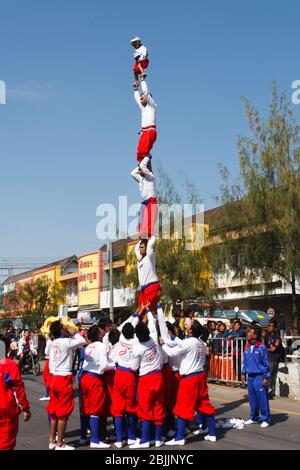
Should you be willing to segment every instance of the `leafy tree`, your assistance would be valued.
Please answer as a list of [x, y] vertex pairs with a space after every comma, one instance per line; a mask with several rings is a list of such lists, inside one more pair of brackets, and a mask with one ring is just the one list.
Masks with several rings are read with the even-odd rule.
[[39, 278], [33, 281], [18, 285], [15, 291], [10, 292], [7, 297], [6, 304], [6, 310], [22, 315], [23, 322], [31, 326], [35, 325], [41, 322], [46, 315], [53, 314], [57, 314], [58, 305], [62, 303], [64, 298], [64, 289], [57, 283], [51, 281], [46, 278]]
[[250, 137], [239, 137], [238, 142], [240, 169], [239, 181], [231, 182], [228, 170], [221, 166], [221, 172], [223, 179], [220, 201], [223, 205], [219, 219], [215, 221], [215, 233], [221, 237], [223, 243], [211, 250], [215, 256], [214, 262], [218, 259], [224, 259], [229, 269], [234, 272], [235, 277], [248, 280], [250, 285], [258, 279], [265, 283], [271, 282], [275, 274], [285, 281], [291, 286], [292, 312], [295, 327], [299, 316], [297, 309], [296, 280], [300, 274], [300, 166], [299, 125], [296, 121], [291, 104], [284, 94], [279, 93], [277, 86], [273, 84], [268, 116], [264, 119], [247, 99], [243, 100], [245, 112], [248, 120]]

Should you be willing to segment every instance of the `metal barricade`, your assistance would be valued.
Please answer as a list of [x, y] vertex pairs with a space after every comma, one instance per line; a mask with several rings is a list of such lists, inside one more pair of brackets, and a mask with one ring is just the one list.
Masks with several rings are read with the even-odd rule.
[[246, 338], [237, 338], [233, 339], [221, 338], [210, 338], [208, 341], [209, 352], [208, 359], [208, 380], [212, 382], [217, 382], [237, 384], [241, 384], [241, 373], [243, 365], [243, 353], [246, 342]]

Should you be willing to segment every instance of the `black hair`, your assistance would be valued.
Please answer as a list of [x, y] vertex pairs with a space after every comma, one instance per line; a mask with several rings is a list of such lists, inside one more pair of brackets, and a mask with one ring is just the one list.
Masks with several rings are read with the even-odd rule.
[[141, 322], [136, 326], [135, 331], [137, 337], [139, 341], [143, 343], [144, 342], [148, 341], [150, 338], [150, 333], [149, 329], [146, 324]]
[[269, 325], [272, 324], [273, 324], [275, 329], [278, 329], [278, 325], [276, 320], [271, 320], [269, 321]]
[[115, 328], [111, 330], [108, 335], [108, 338], [111, 344], [114, 345], [119, 341], [120, 333], [118, 329], [116, 328]]
[[61, 321], [59, 320], [56, 321], [50, 324], [50, 335], [55, 339], [59, 338], [61, 335], [61, 326], [62, 328]]
[[174, 326], [171, 322], [167, 321], [166, 320], [166, 325], [168, 330], [172, 335], [176, 336], [176, 334]]
[[144, 244], [145, 246], [146, 247], [147, 247], [148, 241], [147, 239], [141, 239], [140, 242], [140, 244]]
[[87, 336], [88, 338], [92, 343], [96, 341], [99, 341], [99, 329], [98, 325], [92, 325], [89, 329], [87, 333]]
[[1, 334], [0, 335], [0, 341], [3, 341], [5, 345], [5, 354], [7, 357], [8, 353], [9, 349], [10, 349], [10, 342], [9, 338]]
[[250, 328], [254, 333], [257, 337], [257, 339], [260, 339], [261, 335], [261, 327], [258, 325], [254, 325], [250, 327]]
[[134, 328], [132, 324], [131, 323], [127, 323], [123, 326], [122, 331], [122, 333], [126, 339], [132, 339], [134, 336]]
[[196, 338], [199, 338], [202, 334], [203, 336], [204, 331], [202, 325], [196, 320], [195, 320], [192, 325], [192, 329], [191, 327], [192, 332], [192, 336]]

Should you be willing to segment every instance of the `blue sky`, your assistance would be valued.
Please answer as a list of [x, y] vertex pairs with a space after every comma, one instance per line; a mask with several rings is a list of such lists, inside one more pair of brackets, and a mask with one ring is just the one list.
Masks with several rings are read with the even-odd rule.
[[[292, 81], [300, 79], [298, 43], [300, 4], [296, 0], [287, 2], [224, 0], [157, 0], [134, 2], [123, 0], [105, 2], [101, 0], [0, 0], [0, 78], [7, 84], [7, 104], [0, 107], [1, 207], [0, 257], [57, 257], [78, 254], [95, 249], [103, 243], [96, 238], [96, 207], [101, 203], [117, 203], [118, 195], [128, 195], [130, 202], [139, 202], [139, 192], [129, 173], [135, 165], [135, 151], [141, 117], [132, 97], [132, 49], [129, 42], [132, 35], [140, 35], [150, 52], [149, 85], [158, 105], [158, 139], [153, 152], [154, 168], [158, 159], [179, 188], [182, 183], [182, 170], [197, 186], [207, 208], [214, 207], [219, 187], [218, 161], [228, 166], [233, 175], [238, 175], [237, 136], [248, 132], [240, 97], [245, 96], [264, 113], [268, 102], [271, 81], [276, 80], [280, 89], [290, 95]], [[298, 117], [300, 106], [294, 106]]]

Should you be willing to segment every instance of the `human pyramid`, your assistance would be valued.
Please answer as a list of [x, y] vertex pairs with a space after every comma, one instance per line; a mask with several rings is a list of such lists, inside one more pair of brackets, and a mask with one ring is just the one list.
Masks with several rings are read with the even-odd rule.
[[[205, 434], [204, 440], [216, 442], [215, 421], [215, 410], [209, 401], [205, 370], [206, 346], [201, 337], [204, 332], [199, 322], [195, 321], [188, 329], [188, 337], [183, 340], [176, 337], [174, 327], [165, 320], [163, 310], [159, 303], [161, 288], [157, 275], [154, 249], [155, 241], [154, 229], [158, 211], [155, 190], [155, 179], [151, 165], [151, 150], [156, 138], [156, 104], [148, 90], [145, 71], [149, 63], [147, 50], [141, 43], [140, 38], [134, 37], [131, 42], [135, 50], [134, 80], [134, 96], [142, 114], [142, 127], [137, 152], [138, 167], [130, 174], [139, 184], [142, 200], [139, 228], [139, 240], [135, 247], [140, 290], [137, 310], [117, 329], [110, 320], [101, 321], [90, 328], [85, 339], [70, 320], [51, 317], [45, 321], [43, 332], [47, 337], [46, 355], [48, 359], [43, 372], [43, 379], [50, 399], [46, 409], [50, 427], [49, 450], [75, 450], [72, 446], [66, 444], [64, 438], [67, 422], [74, 408], [74, 374], [73, 367], [75, 351], [81, 348], [80, 367], [78, 372], [81, 434], [79, 445], [90, 444], [90, 448], [105, 449], [111, 446], [107, 441], [107, 419], [112, 416], [116, 438], [113, 446], [120, 448], [127, 444], [131, 449], [148, 448], [152, 445], [184, 446], [186, 441], [186, 427], [196, 418], [198, 428], [194, 434]], [[24, 410], [29, 408], [25, 391], [19, 400]], [[17, 429], [10, 431], [10, 448], [14, 448]], [[140, 75], [142, 94], [138, 93]], [[89, 440], [86, 433], [89, 427], [91, 434]]]

